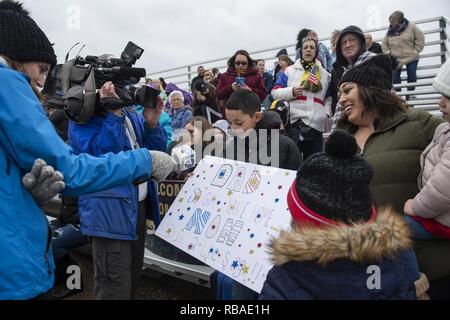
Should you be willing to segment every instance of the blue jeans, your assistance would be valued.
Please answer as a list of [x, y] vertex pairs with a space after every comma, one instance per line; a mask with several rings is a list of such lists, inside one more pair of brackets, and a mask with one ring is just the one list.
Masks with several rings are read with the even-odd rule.
[[435, 239], [438, 238], [428, 232], [420, 223], [412, 218], [412, 217], [405, 215], [404, 218], [405, 220], [408, 224], [413, 232], [413, 235], [412, 235], [414, 239], [429, 240]]
[[[406, 65], [407, 73], [407, 81], [408, 83], [412, 83], [417, 82], [417, 72], [418, 60], [410, 62]], [[400, 69], [395, 70], [393, 74], [393, 83], [396, 84], [400, 84], [401, 82], [401, 72], [402, 68], [398, 68]], [[415, 90], [415, 86], [410, 86], [412, 87], [408, 87], [408, 91], [412, 91]], [[401, 89], [396, 89], [396, 91], [401, 91]]]

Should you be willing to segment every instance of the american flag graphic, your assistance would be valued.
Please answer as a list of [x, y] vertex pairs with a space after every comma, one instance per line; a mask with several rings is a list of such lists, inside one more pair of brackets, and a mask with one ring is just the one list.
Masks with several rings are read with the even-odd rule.
[[316, 66], [315, 63], [309, 74], [307, 78], [307, 82], [308, 81], [316, 85], [319, 83], [315, 73], [316, 73]]

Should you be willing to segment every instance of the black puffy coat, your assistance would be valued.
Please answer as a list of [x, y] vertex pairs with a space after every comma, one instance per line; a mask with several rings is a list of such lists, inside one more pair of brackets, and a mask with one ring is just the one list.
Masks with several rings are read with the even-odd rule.
[[[245, 137], [245, 155], [238, 155], [238, 144], [243, 140], [236, 137], [227, 145], [226, 157], [230, 159], [246, 162], [253, 162], [252, 159], [257, 156], [257, 164], [278, 167], [283, 169], [298, 170], [302, 161], [302, 156], [297, 146], [291, 139], [280, 132], [278, 132], [278, 143], [274, 144], [278, 146], [278, 165], [274, 164], [270, 161], [268, 162], [260, 158], [260, 155], [272, 158], [276, 154], [272, 154], [272, 130], [279, 130], [281, 125], [281, 120], [279, 116], [276, 112], [266, 111], [255, 129], [257, 139], [256, 150], [251, 149], [255, 147], [250, 141], [249, 137]], [[262, 131], [262, 129], [266, 129], [268, 134], [264, 135]]]

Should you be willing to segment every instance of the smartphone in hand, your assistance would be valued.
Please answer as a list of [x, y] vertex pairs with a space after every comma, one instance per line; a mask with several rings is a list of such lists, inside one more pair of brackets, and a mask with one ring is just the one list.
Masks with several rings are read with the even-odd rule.
[[236, 77], [235, 81], [239, 86], [243, 87], [247, 86], [245, 84], [245, 78], [243, 77]]

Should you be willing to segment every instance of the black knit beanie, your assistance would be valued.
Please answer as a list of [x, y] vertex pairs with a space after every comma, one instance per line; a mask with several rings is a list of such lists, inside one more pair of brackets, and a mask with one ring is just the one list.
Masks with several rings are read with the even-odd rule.
[[364, 62], [348, 70], [342, 77], [339, 85], [345, 82], [352, 82], [367, 87], [373, 87], [388, 90], [392, 90], [392, 64], [391, 57], [386, 54], [378, 54]]
[[313, 155], [304, 162], [297, 174], [296, 189], [298, 196], [305, 205], [314, 212], [331, 220], [346, 223], [353, 221], [368, 221], [372, 215], [372, 200], [369, 188], [373, 175], [373, 169], [362, 156], [357, 155], [357, 145], [353, 136], [343, 130], [336, 130], [329, 138], [325, 146], [325, 152]]
[[22, 8], [22, 4], [13, 1], [5, 0], [0, 2], [0, 54], [19, 62], [41, 62], [48, 63], [52, 66], [56, 65], [56, 57], [52, 45], [42, 30], [38, 26], [33, 19], [28, 16], [28, 12]]

